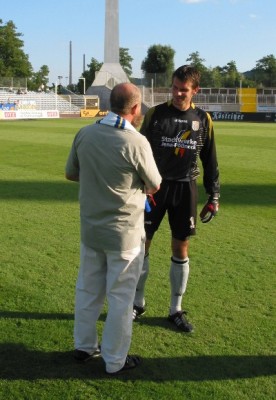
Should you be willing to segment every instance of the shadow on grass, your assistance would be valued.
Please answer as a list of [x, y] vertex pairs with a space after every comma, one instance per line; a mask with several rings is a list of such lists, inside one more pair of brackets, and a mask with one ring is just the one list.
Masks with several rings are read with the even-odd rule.
[[[141, 367], [120, 376], [116, 379], [124, 379], [161, 382], [178, 380], [183, 381], [196, 381], [253, 378], [261, 376], [273, 376], [276, 372], [276, 356], [266, 356], [262, 355], [254, 356], [239, 355], [209, 356], [202, 355], [193, 357], [153, 358], [144, 358]], [[107, 377], [102, 359], [95, 359], [85, 364], [79, 364], [74, 361], [72, 352], [45, 352], [28, 349], [23, 344], [3, 343], [0, 346], [0, 379], [15, 380], [22, 379], [31, 381], [38, 379], [103, 379]], [[12, 318], [62, 320], [73, 320], [73, 314], [28, 312], [0, 311], [0, 318]], [[157, 317], [141, 319], [137, 324], [143, 324], [162, 327], [166, 329], [173, 329], [165, 318]], [[105, 320], [107, 314], [103, 313], [99, 320]]]
[[[43, 312], [32, 312], [14, 311], [10, 311], [2, 310], [0, 313], [0, 318], [22, 319], [29, 320], [74, 320], [74, 313], [57, 313], [51, 312], [47, 313]], [[183, 332], [179, 330], [175, 327], [169, 322], [167, 320], [166, 316], [162, 317], [151, 317], [141, 318], [133, 323], [136, 325], [146, 325], [154, 327], [158, 326], [165, 329], [175, 330], [178, 333], [183, 334]], [[105, 321], [107, 316], [105, 312], [102, 312], [99, 318], [99, 321]]]
[[[18, 200], [41, 201], [66, 201], [70, 202], [78, 200], [78, 184], [71, 182], [67, 182], [64, 178], [64, 182], [56, 181], [10, 181], [0, 180], [0, 198], [3, 200]], [[221, 193], [222, 203], [227, 204], [256, 205], [274, 205], [276, 196], [276, 185], [271, 184], [255, 185], [246, 184], [236, 185], [222, 185]], [[203, 191], [204, 191], [201, 185], [199, 185], [199, 190], [202, 196]], [[204, 193], [204, 202], [206, 197]]]
[[[33, 312], [11, 311], [0, 311], [0, 318], [11, 318], [15, 319], [36, 320], [74, 320], [74, 314], [72, 313], [54, 313]], [[102, 313], [99, 318], [99, 321], [105, 321], [106, 317], [106, 313]]]
[[0, 318], [8, 318], [23, 319], [46, 320], [73, 320], [75, 316], [71, 313], [49, 313], [33, 312], [11, 311], [0, 311]]
[[66, 202], [78, 201], [78, 193], [79, 185], [78, 183], [66, 181], [64, 177], [64, 182], [56, 181], [10, 181], [0, 180], [0, 198], [3, 200], [17, 200], [40, 201], [68, 201]]
[[[148, 381], [195, 381], [218, 380], [249, 378], [254, 378], [262, 376], [273, 376], [276, 372], [276, 356], [261, 356], [230, 355], [228, 356], [206, 356], [163, 358], [143, 358], [143, 362], [141, 366], [135, 370], [129, 371], [123, 375], [118, 376], [117, 379], [126, 379]], [[85, 364], [76, 363], [73, 359], [72, 352], [45, 352], [30, 350], [21, 344], [7, 344], [0, 345], [0, 378], [8, 380], [16, 380], [20, 379], [32, 381], [38, 379], [103, 379], [107, 378], [102, 359], [95, 359]]]

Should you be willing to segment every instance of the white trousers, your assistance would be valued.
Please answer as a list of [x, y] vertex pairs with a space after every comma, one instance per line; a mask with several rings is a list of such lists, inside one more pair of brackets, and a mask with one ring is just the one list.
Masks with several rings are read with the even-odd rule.
[[98, 348], [98, 338], [96, 324], [101, 312], [106, 298], [108, 306], [107, 317], [104, 326], [101, 344], [101, 353], [106, 365], [106, 372], [115, 372], [121, 369], [123, 366], [131, 344], [132, 326], [132, 318], [133, 304], [136, 286], [141, 272], [144, 255], [144, 243], [139, 247], [126, 251], [96, 251], [86, 246], [82, 242], [80, 252], [80, 268], [76, 286], [75, 317], [74, 332], [75, 348], [81, 350], [85, 351], [91, 354]]

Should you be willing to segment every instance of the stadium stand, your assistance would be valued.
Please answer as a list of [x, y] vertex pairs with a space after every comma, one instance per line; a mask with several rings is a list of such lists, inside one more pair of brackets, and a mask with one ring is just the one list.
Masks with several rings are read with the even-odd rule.
[[[99, 96], [78, 95], [65, 89], [61, 94], [51, 91], [43, 91], [37, 92], [29, 91], [23, 86], [15, 88], [16, 87], [0, 87], [0, 109], [31, 110], [58, 110], [61, 116], [81, 116], [81, 110], [100, 108], [99, 101], [94, 99]], [[263, 89], [249, 88], [201, 88], [194, 97], [194, 102], [200, 107], [212, 112], [247, 112], [252, 113], [261, 112], [276, 112], [276, 88], [267, 88]], [[138, 85], [142, 94], [142, 101], [146, 108], [162, 103], [171, 99], [171, 89], [167, 87], [165, 88], [157, 88], [142, 86]]]
[[[237, 112], [242, 111], [253, 112], [260, 111], [262, 107], [264, 108], [276, 110], [276, 89], [272, 88], [268, 89], [242, 88], [201, 88], [194, 97], [194, 101], [199, 107], [225, 112]], [[140, 86], [143, 102], [149, 107], [165, 102], [171, 99], [171, 92], [169, 88], [152, 88]]]
[[61, 114], [64, 113], [80, 113], [80, 107], [84, 105], [84, 100], [80, 99], [79, 105], [76, 105], [75, 101], [72, 101], [72, 96], [61, 96], [56, 94], [52, 92], [42, 92], [38, 93], [36, 92], [32, 92], [24, 93], [20, 94], [8, 91], [0, 90], [0, 104], [15, 103], [18, 108], [32, 108], [40, 110], [59, 110]]

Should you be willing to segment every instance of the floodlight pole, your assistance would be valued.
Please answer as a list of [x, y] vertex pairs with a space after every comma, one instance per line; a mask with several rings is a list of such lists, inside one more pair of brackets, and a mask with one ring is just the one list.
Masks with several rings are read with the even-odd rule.
[[151, 79], [151, 102], [153, 108], [154, 105], [154, 81], [155, 80]]
[[240, 109], [242, 105], [242, 77], [240, 80], [240, 88], [239, 95]]
[[55, 108], [57, 111], [57, 82], [55, 82]]

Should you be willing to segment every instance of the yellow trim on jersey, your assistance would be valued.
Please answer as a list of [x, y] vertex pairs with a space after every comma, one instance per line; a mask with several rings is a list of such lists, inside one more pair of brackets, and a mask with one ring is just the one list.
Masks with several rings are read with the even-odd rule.
[[206, 113], [208, 120], [208, 134], [209, 138], [211, 138], [213, 129], [213, 122], [209, 113], [208, 112]]
[[[186, 140], [190, 134], [192, 132], [189, 130], [187, 131], [183, 134], [182, 134], [181, 138], [182, 140]], [[178, 155], [180, 149], [179, 147], [175, 149], [175, 155]]]

